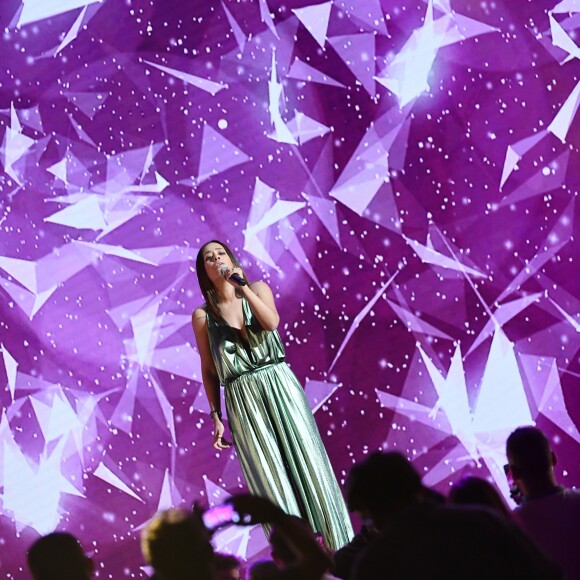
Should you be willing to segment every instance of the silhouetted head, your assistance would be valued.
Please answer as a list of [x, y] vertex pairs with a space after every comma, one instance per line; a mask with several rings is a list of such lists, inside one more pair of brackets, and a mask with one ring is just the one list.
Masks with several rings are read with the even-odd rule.
[[246, 580], [267, 580], [279, 574], [280, 570], [274, 561], [270, 559], [263, 559], [255, 562], [248, 569], [246, 576]]
[[[284, 566], [289, 566], [298, 558], [295, 552], [288, 543], [284, 534], [280, 532], [277, 526], [274, 526], [271, 531], [269, 538], [269, 542], [271, 547], [271, 553], [274, 561]], [[315, 537], [312, 528], [308, 522], [297, 516], [292, 515], [287, 516], [294, 521], [305, 533], [313, 538]]]
[[397, 511], [420, 500], [424, 489], [419, 475], [404, 456], [395, 452], [375, 452], [363, 461], [357, 464], [351, 469], [347, 482], [347, 501], [349, 509], [359, 513], [364, 521], [380, 529], [383, 525], [386, 518]]
[[528, 426], [518, 428], [508, 436], [506, 444], [506, 453], [510, 469], [515, 480], [525, 480], [541, 478], [550, 476], [556, 463], [556, 459], [554, 454], [551, 449], [549, 441], [541, 430], [535, 427]]
[[43, 537], [34, 542], [27, 553], [27, 563], [34, 580], [59, 580], [68, 579], [83, 580], [90, 579], [93, 567], [91, 559], [87, 557], [77, 539], [71, 534], [64, 532], [54, 532]]
[[230, 554], [216, 553], [214, 555], [214, 561], [216, 573], [216, 580], [241, 580], [240, 569], [241, 563], [236, 557]]
[[146, 527], [142, 533], [141, 544], [143, 555], [147, 563], [153, 567], [157, 577], [169, 580], [213, 580], [215, 576], [214, 558], [213, 549], [210, 543], [210, 535], [198, 514], [176, 509], [172, 509], [157, 514]]
[[509, 511], [497, 489], [487, 480], [473, 476], [465, 476], [453, 485], [449, 493], [448, 499], [451, 504], [466, 505], [475, 505], [488, 507], [496, 510], [507, 517], [509, 517]]

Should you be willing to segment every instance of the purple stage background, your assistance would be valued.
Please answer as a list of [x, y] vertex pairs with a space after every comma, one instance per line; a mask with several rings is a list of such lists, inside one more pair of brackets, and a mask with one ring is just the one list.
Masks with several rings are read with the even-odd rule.
[[[0, 564], [5, 578], [22, 576], [26, 548], [40, 535], [57, 528], [74, 532], [94, 556], [99, 578], [145, 577], [138, 541], [140, 529], [158, 509], [201, 501], [212, 504], [245, 487], [235, 453], [217, 454], [211, 446], [211, 429], [189, 317], [200, 301], [193, 260], [203, 241], [224, 239], [238, 252], [250, 279], [265, 278], [275, 291], [289, 362], [305, 387], [339, 481], [370, 449], [397, 449], [409, 457], [428, 483], [443, 492], [465, 472], [490, 477], [506, 493], [503, 471], [505, 437], [514, 427], [535, 422], [549, 434], [559, 458], [558, 475], [565, 486], [580, 485], [579, 272], [575, 226], [578, 219], [580, 66], [580, 4], [576, 1], [487, 2], [340, 0], [311, 4], [305, 1], [61, 0], [3, 0], [0, 84], [0, 368], [2, 415], [0, 425]], [[216, 536], [217, 547], [251, 561], [266, 550], [262, 529], [232, 527]]]

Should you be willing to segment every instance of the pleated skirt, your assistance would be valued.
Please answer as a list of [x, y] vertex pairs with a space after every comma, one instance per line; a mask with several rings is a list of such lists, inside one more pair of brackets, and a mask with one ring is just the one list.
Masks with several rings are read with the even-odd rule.
[[309, 521], [314, 530], [322, 533], [328, 546], [335, 550], [347, 543], [353, 536], [351, 521], [340, 489], [303, 390], [296, 377], [285, 362], [266, 366], [242, 375], [226, 385], [225, 390], [226, 409], [232, 438], [249, 490], [254, 494], [266, 497], [278, 505], [287, 513], [299, 516]]

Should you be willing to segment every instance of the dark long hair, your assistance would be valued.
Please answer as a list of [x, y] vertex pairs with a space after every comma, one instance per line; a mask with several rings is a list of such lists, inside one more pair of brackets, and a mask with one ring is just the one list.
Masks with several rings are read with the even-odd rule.
[[[200, 289], [204, 297], [207, 308], [215, 319], [223, 319], [219, 307], [219, 296], [216, 288], [208, 276], [205, 268], [204, 251], [207, 246], [212, 243], [218, 244], [222, 246], [231, 260], [235, 267], [241, 267], [240, 263], [231, 250], [226, 244], [218, 240], [210, 240], [201, 247], [196, 258], [196, 272]], [[243, 278], [249, 283], [244, 272]]]
[[449, 503], [460, 505], [480, 505], [492, 508], [499, 512], [504, 516], [510, 518], [511, 516], [509, 511], [497, 489], [488, 481], [479, 477], [473, 476], [464, 476], [452, 486], [448, 496]]

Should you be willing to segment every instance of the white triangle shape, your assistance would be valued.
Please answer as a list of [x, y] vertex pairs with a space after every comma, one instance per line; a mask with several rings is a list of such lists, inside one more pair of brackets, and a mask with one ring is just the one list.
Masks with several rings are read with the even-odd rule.
[[198, 174], [197, 179], [199, 183], [226, 170], [250, 160], [250, 157], [238, 148], [209, 125], [205, 124], [202, 139], [202, 148], [200, 157]]
[[352, 72], [365, 89], [371, 96], [375, 96], [375, 35], [371, 33], [356, 34], [333, 37], [329, 40], [332, 46], [339, 56]]
[[309, 82], [314, 82], [342, 88], [345, 88], [345, 85], [339, 82], [317, 69], [297, 58], [293, 62], [286, 76], [292, 78]]
[[101, 462], [98, 467], [94, 470], [93, 475], [108, 483], [116, 488], [141, 502], [146, 503], [130, 488], [115, 474], [107, 467]]
[[0, 345], [0, 350], [4, 363], [5, 372], [7, 377], [8, 384], [11, 395], [12, 400], [14, 400], [16, 380], [18, 365], [18, 363], [12, 356], [4, 345]]
[[67, 183], [67, 160], [65, 156], [59, 161], [47, 169], [47, 170], [65, 183]]
[[313, 37], [323, 49], [327, 36], [328, 25], [332, 4], [331, 0], [329, 2], [292, 10], [292, 11]]
[[339, 246], [341, 247], [339, 226], [338, 221], [337, 209], [334, 201], [312, 195], [308, 195], [302, 192], [302, 195], [307, 201], [310, 207]]
[[296, 117], [297, 133], [300, 144], [306, 143], [308, 141], [317, 137], [322, 137], [330, 131], [329, 127], [321, 123], [299, 111], [296, 111]]

